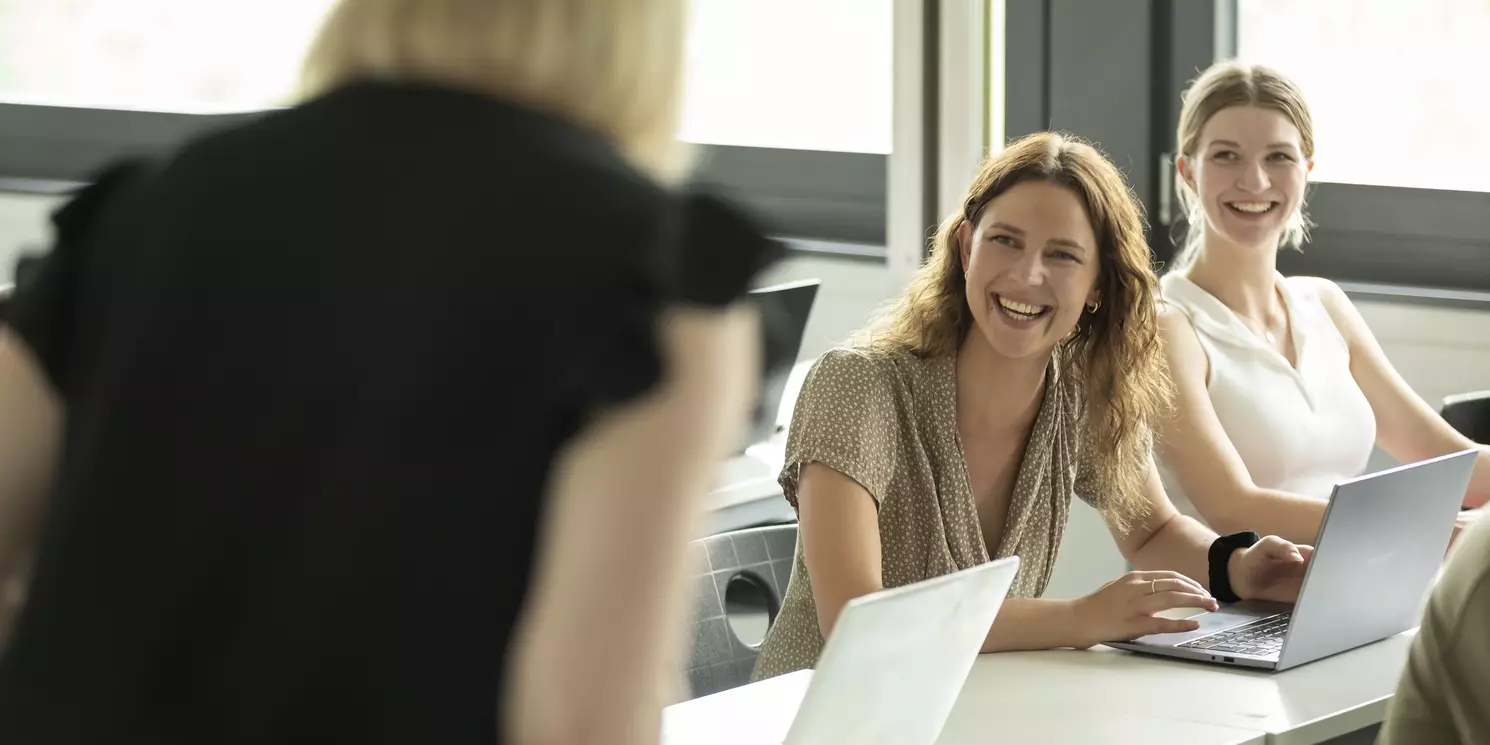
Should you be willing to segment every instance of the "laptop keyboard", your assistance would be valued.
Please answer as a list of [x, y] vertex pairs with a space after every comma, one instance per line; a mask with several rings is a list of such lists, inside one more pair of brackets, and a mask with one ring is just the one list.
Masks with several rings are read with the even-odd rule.
[[1182, 648], [1265, 656], [1275, 656], [1280, 653], [1291, 617], [1291, 613], [1281, 613], [1177, 645]]

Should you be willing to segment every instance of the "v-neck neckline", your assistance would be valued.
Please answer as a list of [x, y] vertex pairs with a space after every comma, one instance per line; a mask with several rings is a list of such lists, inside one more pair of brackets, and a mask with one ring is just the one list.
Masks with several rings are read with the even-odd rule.
[[951, 433], [959, 460], [957, 472], [962, 499], [956, 504], [948, 504], [953, 495], [938, 493], [944, 511], [956, 510], [970, 516], [977, 536], [978, 556], [972, 557], [974, 564], [959, 563], [964, 568], [1011, 554], [1017, 545], [1035, 500], [1031, 498], [1039, 489], [1034, 480], [1042, 475], [1042, 470], [1035, 462], [1042, 453], [1049, 457], [1049, 443], [1037, 437], [1037, 433], [1049, 431], [1059, 396], [1061, 355], [1058, 347], [1047, 364], [1042, 399], [1021, 456], [997, 546], [990, 547], [984, 534], [971, 481], [967, 454], [957, 421], [957, 388], [956, 355], [949, 355], [942, 360], [939, 372], [943, 385], [949, 386], [951, 395], [942, 397], [949, 410], [941, 413], [951, 424]]
[[1310, 333], [1304, 326], [1298, 299], [1283, 276], [1275, 273], [1274, 286], [1282, 302], [1288, 322], [1289, 343], [1293, 346], [1294, 358], [1291, 363], [1286, 355], [1268, 344], [1241, 321], [1239, 315], [1217, 297], [1182, 273], [1170, 273], [1161, 280], [1161, 293], [1184, 301], [1188, 316], [1199, 332], [1202, 328], [1213, 337], [1226, 340], [1260, 354], [1272, 364], [1288, 372], [1311, 408], [1317, 403], [1315, 393], [1308, 384], [1304, 372], [1310, 356]]
[[1272, 349], [1294, 372], [1300, 379], [1301, 385], [1307, 333], [1299, 322], [1300, 318], [1296, 299], [1284, 278], [1280, 275], [1275, 278], [1275, 286], [1283, 306], [1287, 323], [1288, 343], [1293, 352], [1293, 361], [1289, 362], [1287, 355], [1275, 349]]
[[1301, 325], [1296, 298], [1281, 275], [1275, 275], [1273, 286], [1279, 297], [1287, 320], [1288, 343], [1293, 347], [1294, 358], [1291, 363], [1286, 354], [1268, 344], [1266, 340], [1245, 324], [1238, 313], [1209, 291], [1182, 273], [1171, 273], [1161, 282], [1167, 294], [1173, 295], [1177, 291], [1187, 298], [1192, 322], [1205, 326], [1213, 335], [1229, 339], [1240, 345], [1262, 354], [1291, 371], [1302, 383], [1302, 369], [1305, 361], [1308, 335]]

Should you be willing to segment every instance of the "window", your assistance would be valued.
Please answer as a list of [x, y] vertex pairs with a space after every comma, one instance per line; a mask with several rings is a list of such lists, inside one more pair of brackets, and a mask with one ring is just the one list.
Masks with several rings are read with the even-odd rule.
[[687, 100], [680, 135], [686, 140], [708, 144], [882, 154], [890, 152], [892, 113], [892, 1], [886, 0], [694, 0], [689, 48]]
[[886, 156], [892, 144], [892, 66], [894, 1], [890, 0], [692, 0], [685, 103], [679, 137], [710, 146], [700, 166], [699, 180], [730, 190], [782, 236], [829, 241], [848, 254], [883, 256], [886, 213]]
[[199, 114], [254, 110], [284, 103], [291, 92], [303, 54], [332, 0], [261, 0], [234, 3], [198, 0], [0, 0], [0, 100], [10, 103]]
[[[305, 50], [333, 0], [0, 0], [0, 178], [13, 188], [42, 189], [49, 182], [84, 180], [104, 163], [126, 153], [162, 152], [203, 131], [242, 120], [250, 112], [287, 103]], [[685, 104], [679, 137], [706, 145], [698, 179], [733, 192], [781, 235], [878, 246], [884, 241], [885, 155], [891, 148], [893, 0], [693, 0]]]
[[1316, 127], [1316, 181], [1370, 185], [1490, 192], [1490, 97], [1484, 96], [1484, 75], [1490, 65], [1490, 0], [1436, 0], [1424, 3], [1361, 2], [1357, 0], [1239, 0], [1237, 7], [1237, 52], [1240, 59], [1274, 66], [1299, 84], [1308, 98]]
[[[190, 0], [46, 0], [0, 0], [0, 100], [15, 103], [192, 113], [253, 110], [286, 102], [304, 51], [333, 0], [261, 0], [231, 3]], [[891, 116], [891, 0], [694, 0], [688, 55], [688, 93], [680, 137], [709, 144], [870, 153], [889, 152]]]

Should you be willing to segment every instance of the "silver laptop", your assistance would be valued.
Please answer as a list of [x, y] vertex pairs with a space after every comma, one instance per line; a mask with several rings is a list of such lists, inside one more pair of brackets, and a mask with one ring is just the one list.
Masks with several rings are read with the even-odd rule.
[[1295, 605], [1248, 601], [1221, 606], [1217, 611], [1197, 616], [1201, 628], [1189, 633], [1152, 635], [1129, 642], [1108, 642], [1108, 646], [1143, 653], [1269, 670], [1280, 671], [1392, 636], [1417, 626], [1423, 602], [1440, 567], [1471, 476], [1477, 450], [1468, 450], [1348, 480], [1334, 489]]
[[850, 601], [835, 624], [791, 726], [781, 745], [820, 745], [824, 743], [853, 743], [857, 745], [932, 745], [939, 736], [1019, 567], [1018, 557], [1009, 557], [926, 581], [870, 594]]

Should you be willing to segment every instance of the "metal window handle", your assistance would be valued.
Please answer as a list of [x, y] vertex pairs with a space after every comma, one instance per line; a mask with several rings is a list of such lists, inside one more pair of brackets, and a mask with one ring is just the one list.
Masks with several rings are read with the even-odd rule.
[[1167, 227], [1173, 225], [1174, 175], [1174, 161], [1172, 153], [1166, 153], [1159, 154], [1159, 183], [1158, 208], [1158, 222]]

